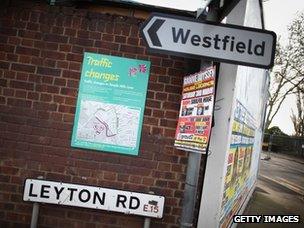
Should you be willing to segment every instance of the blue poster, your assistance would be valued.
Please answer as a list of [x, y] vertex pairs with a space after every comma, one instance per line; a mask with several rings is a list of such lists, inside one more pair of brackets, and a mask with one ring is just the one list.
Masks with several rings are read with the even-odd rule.
[[83, 62], [74, 123], [71, 146], [75, 147], [132, 155], [138, 155], [142, 126], [150, 67], [150, 62], [148, 61], [91, 53], [85, 53]]

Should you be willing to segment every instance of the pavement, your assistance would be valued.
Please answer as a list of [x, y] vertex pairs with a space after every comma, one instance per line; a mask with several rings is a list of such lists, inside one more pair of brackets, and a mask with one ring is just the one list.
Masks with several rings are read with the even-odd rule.
[[237, 228], [257, 227], [266, 228], [270, 227], [279, 228], [283, 228], [304, 227], [304, 159], [294, 157], [280, 154], [262, 152], [258, 180], [256, 189], [245, 210], [244, 214], [249, 215], [300, 215], [301, 224], [285, 223], [267, 224], [263, 223], [255, 224], [239, 224]]

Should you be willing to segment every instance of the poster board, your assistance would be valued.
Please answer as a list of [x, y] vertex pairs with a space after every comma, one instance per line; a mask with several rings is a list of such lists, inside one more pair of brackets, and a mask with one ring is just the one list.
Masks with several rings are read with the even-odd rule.
[[91, 53], [85, 53], [83, 61], [74, 123], [71, 146], [88, 149], [133, 155], [138, 155], [145, 103], [149, 76], [150, 62], [148, 61]]
[[221, 219], [220, 221], [221, 227], [227, 227], [231, 221], [233, 215], [237, 214], [239, 209], [250, 191], [253, 184], [252, 167], [255, 138], [256, 130], [256, 122], [250, 113], [242, 104], [239, 100], [236, 100], [232, 129], [228, 154], [226, 174], [224, 178], [224, 189], [222, 199], [222, 204]]
[[209, 139], [212, 121], [212, 117], [214, 100], [215, 76], [215, 67], [210, 67], [195, 74], [184, 77], [183, 86], [182, 98], [175, 138], [175, 147], [184, 150], [194, 152], [205, 153]]

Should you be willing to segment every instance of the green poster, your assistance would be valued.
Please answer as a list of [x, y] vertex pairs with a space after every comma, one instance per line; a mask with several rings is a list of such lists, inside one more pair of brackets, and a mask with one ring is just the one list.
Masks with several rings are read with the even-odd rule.
[[80, 83], [73, 130], [71, 146], [76, 147], [118, 153], [133, 155], [138, 155], [143, 118], [149, 74], [150, 62], [146, 61], [119, 57], [85, 52], [83, 62]]

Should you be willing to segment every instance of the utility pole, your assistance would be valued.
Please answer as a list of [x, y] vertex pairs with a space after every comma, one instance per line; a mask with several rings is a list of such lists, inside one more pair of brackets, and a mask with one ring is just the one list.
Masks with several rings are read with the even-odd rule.
[[[189, 152], [187, 167], [185, 186], [184, 194], [183, 199], [182, 213], [181, 217], [180, 226], [182, 228], [186, 228], [193, 227], [194, 211], [197, 200], [197, 188], [199, 176], [200, 167], [202, 154], [193, 152]], [[206, 20], [216, 22], [218, 19], [218, 10], [217, 5], [210, 5]], [[212, 66], [213, 62], [202, 60], [201, 61], [201, 69]], [[205, 159], [207, 163], [207, 158], [208, 150]]]

